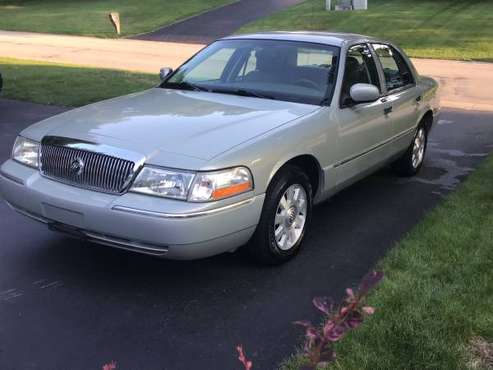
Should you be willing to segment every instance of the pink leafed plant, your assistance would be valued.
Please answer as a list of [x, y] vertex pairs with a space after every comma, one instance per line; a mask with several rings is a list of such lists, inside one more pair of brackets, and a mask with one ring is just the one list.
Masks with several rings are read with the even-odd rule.
[[111, 361], [110, 363], [103, 365], [102, 370], [113, 370], [117, 369], [117, 365], [115, 361]]
[[346, 296], [342, 304], [336, 308], [328, 297], [317, 297], [313, 299], [313, 305], [325, 315], [325, 324], [321, 327], [315, 327], [310, 321], [298, 321], [294, 323], [305, 327], [305, 338], [304, 353], [307, 363], [301, 370], [314, 370], [320, 367], [326, 366], [335, 360], [336, 355], [333, 347], [335, 343], [345, 336], [347, 332], [360, 326], [366, 316], [374, 314], [375, 310], [373, 307], [365, 306], [363, 302], [370, 290], [374, 288], [383, 279], [383, 272], [371, 272], [363, 278], [356, 292], [349, 288], [346, 291]]
[[242, 345], [238, 345], [236, 348], [239, 355], [238, 359], [242, 364], [245, 370], [251, 370], [253, 367], [253, 365], [251, 361], [247, 359], [247, 358], [244, 352]]

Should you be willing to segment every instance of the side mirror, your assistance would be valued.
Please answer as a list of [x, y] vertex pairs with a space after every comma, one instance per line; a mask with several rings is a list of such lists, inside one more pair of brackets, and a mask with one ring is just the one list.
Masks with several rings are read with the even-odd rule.
[[168, 67], [165, 67], [160, 69], [160, 77], [161, 81], [164, 81], [173, 71], [173, 69]]
[[357, 103], [372, 102], [377, 100], [380, 96], [380, 91], [375, 85], [362, 83], [354, 84], [350, 89], [350, 95], [352, 100]]

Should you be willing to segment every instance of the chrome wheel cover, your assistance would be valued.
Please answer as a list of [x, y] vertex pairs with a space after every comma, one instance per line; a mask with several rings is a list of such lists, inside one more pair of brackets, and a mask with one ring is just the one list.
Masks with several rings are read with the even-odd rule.
[[419, 167], [423, 161], [424, 157], [425, 150], [426, 144], [426, 136], [424, 128], [421, 127], [416, 134], [413, 145], [412, 156], [412, 165], [415, 169]]
[[286, 251], [292, 248], [301, 238], [305, 225], [307, 214], [307, 194], [304, 188], [298, 184], [293, 184], [285, 191], [279, 202], [276, 212], [274, 223], [274, 235], [276, 243], [279, 249]]

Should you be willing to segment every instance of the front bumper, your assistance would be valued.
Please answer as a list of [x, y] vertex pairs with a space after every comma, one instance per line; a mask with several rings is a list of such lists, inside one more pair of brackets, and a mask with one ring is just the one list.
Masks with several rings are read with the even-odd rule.
[[20, 164], [12, 160], [7, 160], [0, 168], [0, 192], [8, 203], [15, 209], [21, 213], [49, 225], [51, 229], [62, 231], [102, 244], [172, 259], [193, 259], [206, 257], [235, 249], [244, 244], [250, 239], [260, 218], [264, 196], [249, 194], [215, 203], [192, 203], [131, 193], [114, 195], [96, 192], [67, 185], [45, 178], [36, 170]]

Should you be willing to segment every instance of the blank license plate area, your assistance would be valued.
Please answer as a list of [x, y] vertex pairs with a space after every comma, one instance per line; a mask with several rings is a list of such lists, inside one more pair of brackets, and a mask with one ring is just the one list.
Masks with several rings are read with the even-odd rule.
[[69, 225], [74, 227], [83, 229], [85, 225], [84, 224], [84, 216], [82, 213], [58, 207], [45, 203], [43, 203], [43, 209], [44, 215], [47, 219], [59, 222], [59, 223]]

